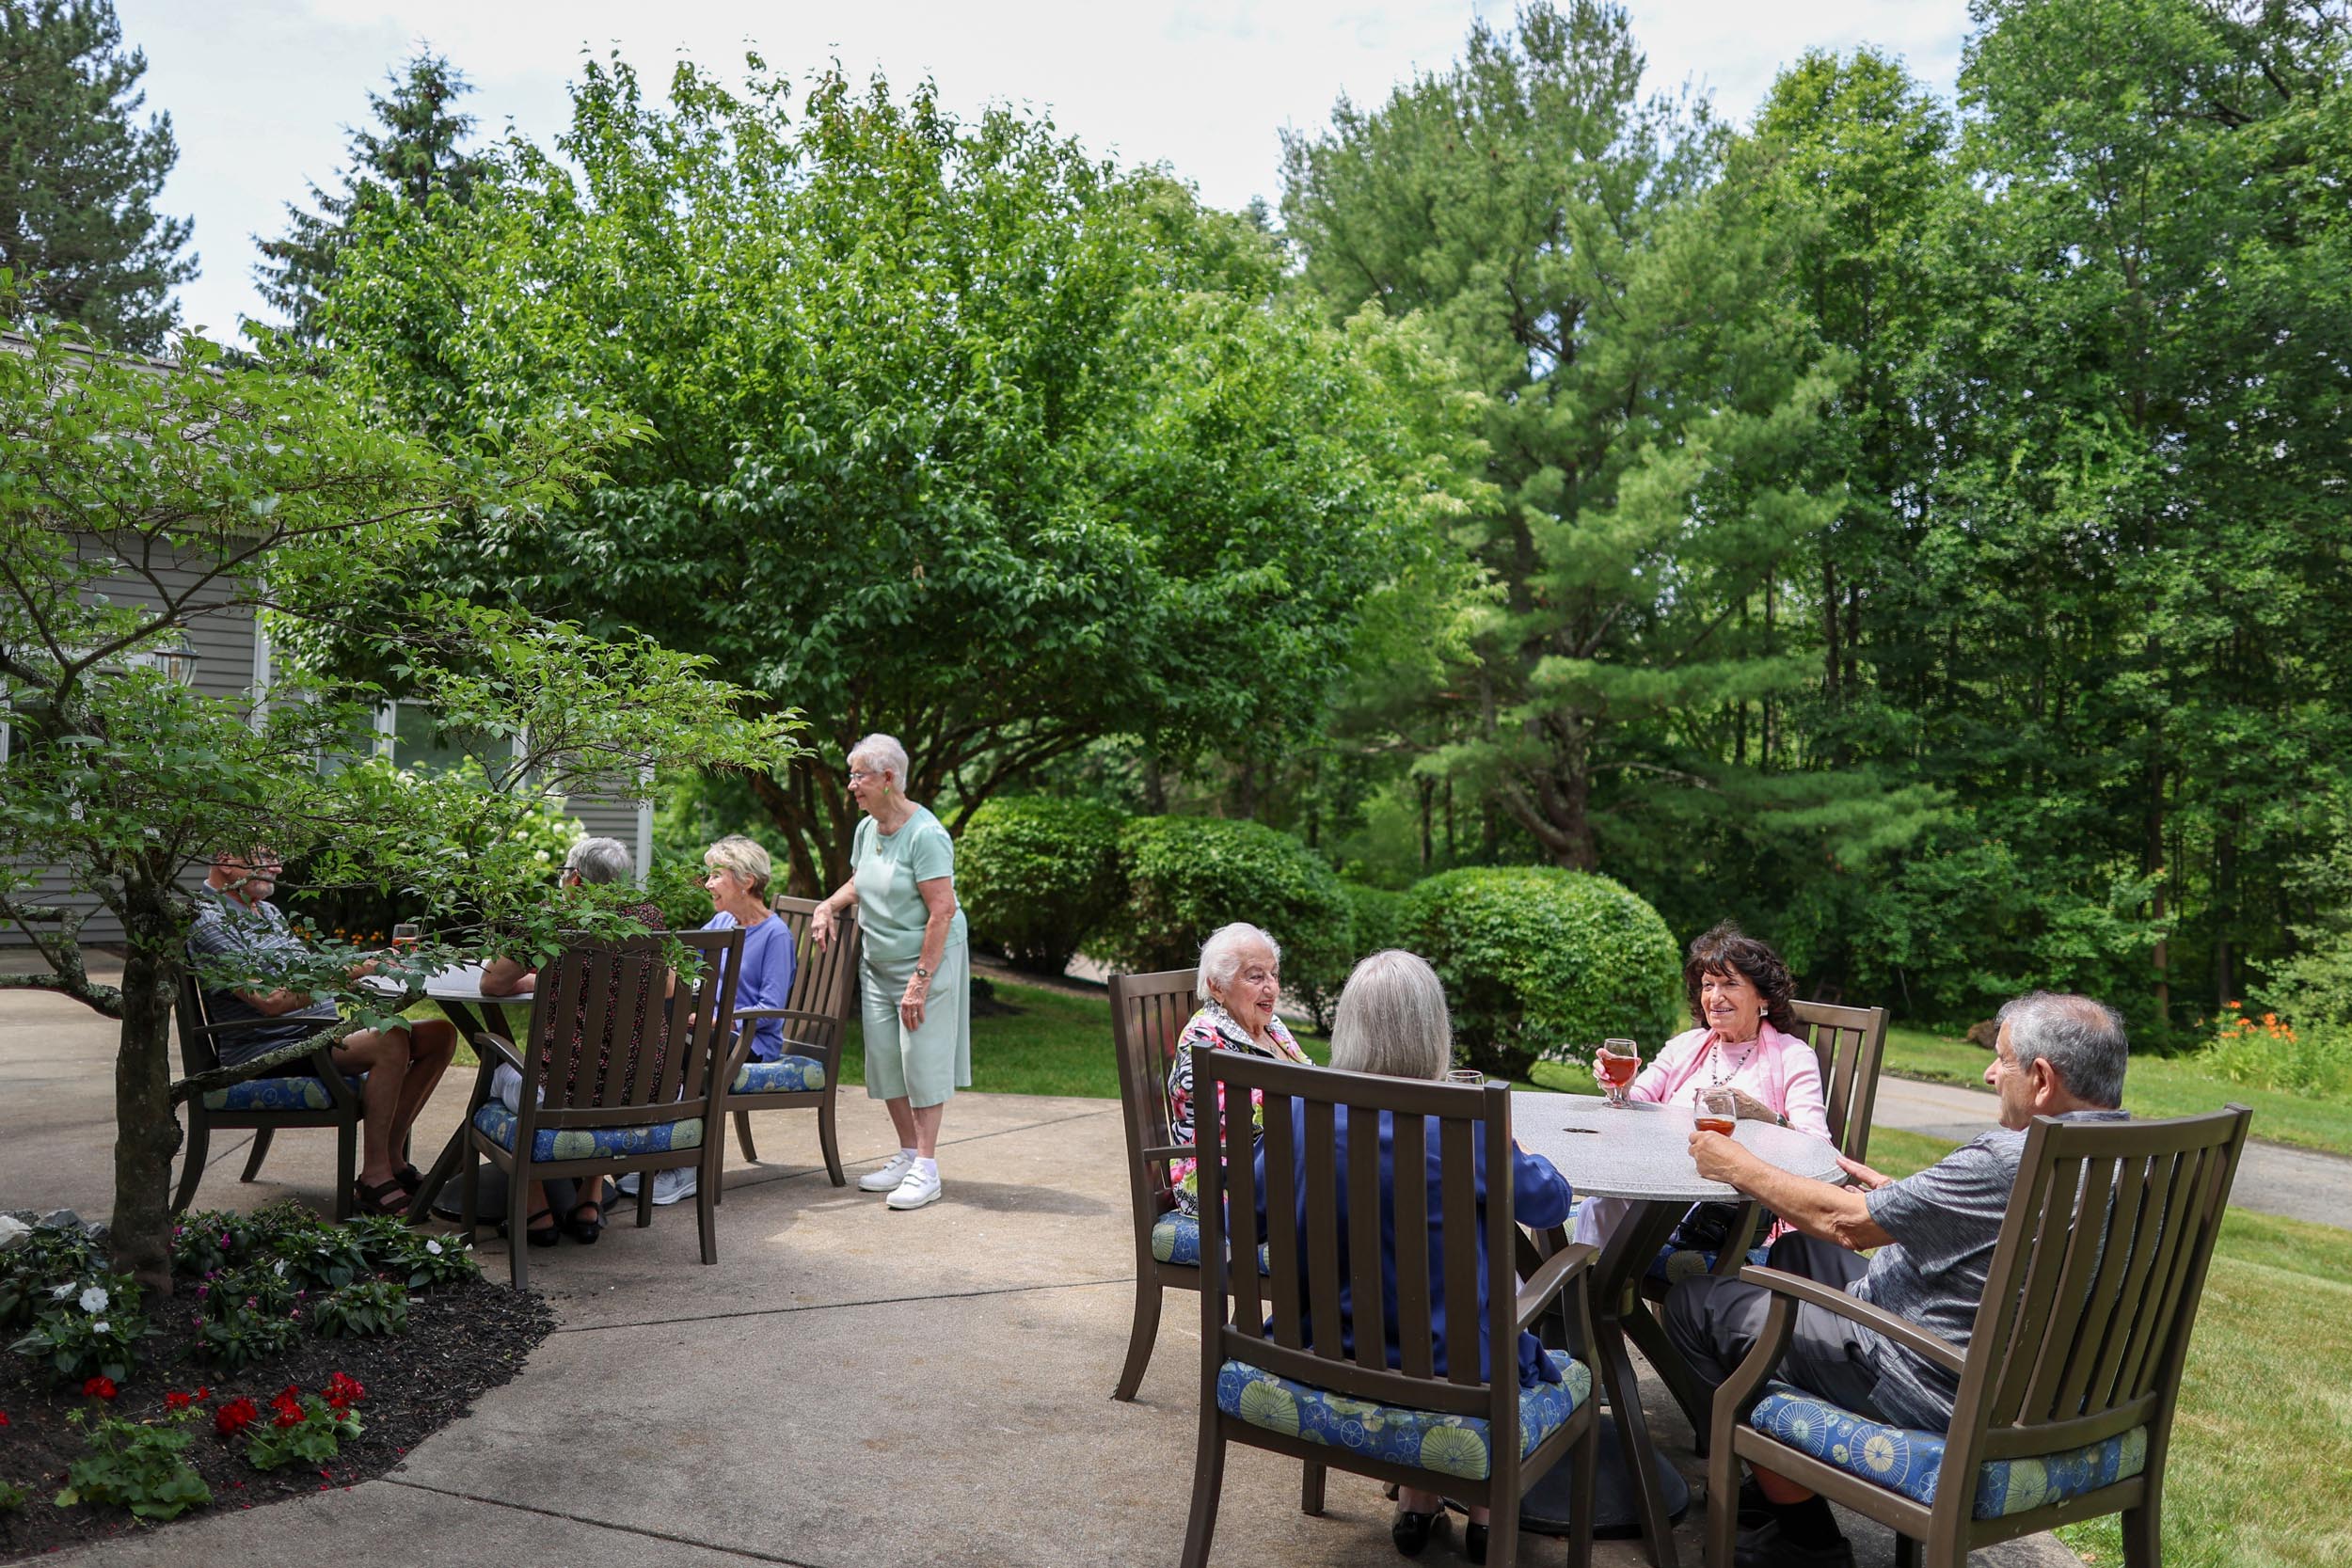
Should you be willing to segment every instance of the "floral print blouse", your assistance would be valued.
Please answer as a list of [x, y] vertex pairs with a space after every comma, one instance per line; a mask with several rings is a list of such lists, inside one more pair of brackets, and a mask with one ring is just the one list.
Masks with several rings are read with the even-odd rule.
[[[1179, 1037], [1168, 1082], [1172, 1143], [1189, 1145], [1196, 1142], [1193, 1095], [1192, 1047], [1197, 1044], [1226, 1048], [1299, 1064], [1311, 1063], [1278, 1015], [1269, 1022], [1267, 1035], [1274, 1049], [1269, 1051], [1251, 1039], [1248, 1030], [1220, 1004], [1212, 999], [1192, 1017]], [[1197, 1214], [1197, 1159], [1184, 1158], [1170, 1162], [1170, 1173], [1178, 1207], [1186, 1215]], [[1252, 1090], [1252, 1128], [1263, 1133], [1263, 1096]]]

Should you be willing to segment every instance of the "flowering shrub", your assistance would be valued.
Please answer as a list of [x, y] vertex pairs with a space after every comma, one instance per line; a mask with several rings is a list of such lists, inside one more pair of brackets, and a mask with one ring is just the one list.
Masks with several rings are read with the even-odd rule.
[[214, 1500], [208, 1487], [183, 1456], [189, 1442], [184, 1411], [167, 1417], [160, 1423], [149, 1424], [106, 1417], [87, 1424], [84, 1412], [76, 1410], [67, 1419], [86, 1430], [87, 1452], [69, 1465], [66, 1487], [56, 1497], [58, 1506], [89, 1503], [125, 1507], [141, 1518], [167, 1520]]
[[2352, 1030], [2326, 1024], [2300, 1030], [2273, 1012], [2251, 1015], [2239, 1001], [2226, 1003], [2212, 1040], [2200, 1052], [2200, 1065], [2231, 1082], [2287, 1091], [2334, 1097], [2352, 1095]]
[[240, 1397], [225, 1402], [214, 1410], [215, 1435], [225, 1441], [241, 1433], [259, 1419], [259, 1408], [249, 1397]]
[[405, 1287], [393, 1279], [352, 1284], [329, 1291], [316, 1303], [312, 1315], [312, 1326], [320, 1335], [352, 1337], [405, 1333], [410, 1305]]
[[360, 1242], [374, 1273], [405, 1279], [409, 1290], [420, 1290], [472, 1278], [480, 1273], [469, 1239], [459, 1235], [431, 1236], [414, 1229], [403, 1217], [369, 1216], [351, 1221], [344, 1228]]
[[151, 1332], [140, 1308], [144, 1291], [130, 1275], [103, 1275], [60, 1280], [49, 1287], [33, 1328], [9, 1346], [18, 1354], [47, 1363], [58, 1381], [69, 1384], [95, 1379], [119, 1380], [128, 1377], [138, 1341]]
[[0, 1255], [0, 1330], [27, 1327], [51, 1304], [56, 1285], [94, 1272], [98, 1261], [87, 1234], [76, 1227], [41, 1226], [28, 1227], [25, 1234]]
[[331, 1396], [303, 1394], [291, 1384], [272, 1400], [273, 1418], [268, 1425], [253, 1425], [246, 1448], [246, 1459], [257, 1470], [271, 1471], [294, 1463], [320, 1466], [338, 1456], [342, 1440], [359, 1435], [361, 1423], [353, 1406], [364, 1397], [364, 1389], [356, 1382], [338, 1372], [326, 1386]]
[[278, 1237], [270, 1248], [283, 1274], [302, 1288], [323, 1290], [341, 1287], [372, 1272], [368, 1249], [343, 1227], [318, 1225], [300, 1231], [290, 1231]]

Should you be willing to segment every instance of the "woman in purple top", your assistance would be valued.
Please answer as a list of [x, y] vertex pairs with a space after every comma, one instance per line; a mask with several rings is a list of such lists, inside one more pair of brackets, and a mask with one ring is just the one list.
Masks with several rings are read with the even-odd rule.
[[[768, 850], [749, 837], [731, 835], [709, 846], [703, 858], [707, 871], [703, 880], [716, 911], [703, 928], [723, 930], [740, 927], [745, 933], [735, 1006], [742, 1010], [786, 1007], [795, 974], [796, 943], [787, 925], [771, 911], [767, 898], [773, 866]], [[751, 1028], [750, 1058], [769, 1062], [785, 1053], [781, 1020], [757, 1020]]]

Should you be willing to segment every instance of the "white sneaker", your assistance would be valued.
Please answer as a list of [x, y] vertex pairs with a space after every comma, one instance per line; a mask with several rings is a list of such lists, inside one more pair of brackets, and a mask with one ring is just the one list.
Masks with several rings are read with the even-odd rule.
[[936, 1201], [942, 1195], [942, 1185], [935, 1169], [928, 1174], [917, 1167], [910, 1170], [887, 1199], [887, 1205], [891, 1210], [903, 1211], [916, 1209]]
[[862, 1191], [872, 1193], [893, 1193], [902, 1182], [914, 1167], [914, 1157], [901, 1151], [879, 1168], [861, 1177], [857, 1184]]
[[[667, 1206], [696, 1196], [698, 1189], [698, 1169], [690, 1167], [660, 1170], [654, 1173], [653, 1202], [656, 1206]], [[620, 1177], [615, 1185], [623, 1196], [634, 1197], [638, 1193], [639, 1174], [631, 1172]]]

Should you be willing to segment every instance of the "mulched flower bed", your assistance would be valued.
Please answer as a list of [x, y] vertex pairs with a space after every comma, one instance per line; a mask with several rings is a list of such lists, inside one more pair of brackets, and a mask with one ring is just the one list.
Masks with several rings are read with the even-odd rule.
[[[329, 1338], [306, 1335], [287, 1351], [230, 1372], [207, 1365], [197, 1356], [195, 1280], [179, 1281], [172, 1302], [150, 1314], [160, 1331], [142, 1343], [138, 1366], [106, 1405], [115, 1416], [142, 1418], [163, 1413], [167, 1391], [208, 1388], [211, 1396], [192, 1425], [187, 1457], [214, 1493], [213, 1506], [182, 1515], [188, 1520], [354, 1484], [389, 1470], [421, 1440], [467, 1412], [475, 1399], [513, 1378], [556, 1321], [542, 1298], [476, 1277], [447, 1284], [413, 1297], [406, 1334]], [[21, 1509], [0, 1515], [0, 1560], [9, 1560], [137, 1531], [172, 1528], [135, 1519], [119, 1508], [54, 1505], [70, 1463], [86, 1452], [81, 1432], [67, 1423], [68, 1413], [102, 1404], [77, 1388], [61, 1388], [24, 1356], [0, 1353], [0, 1479], [32, 1494]], [[364, 1385], [366, 1398], [357, 1407], [364, 1428], [327, 1467], [259, 1472], [246, 1461], [243, 1443], [215, 1437], [210, 1411], [239, 1395], [252, 1399], [267, 1421], [271, 1399], [289, 1386], [317, 1394], [338, 1371]]]

